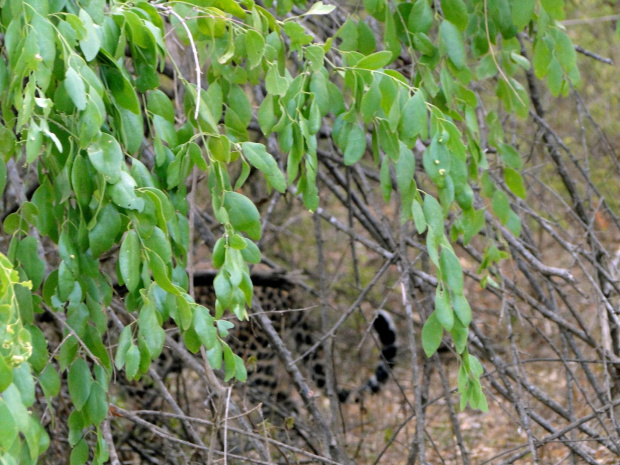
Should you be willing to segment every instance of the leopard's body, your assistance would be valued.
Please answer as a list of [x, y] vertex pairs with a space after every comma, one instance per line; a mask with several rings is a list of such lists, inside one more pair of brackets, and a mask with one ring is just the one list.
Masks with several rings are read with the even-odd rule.
[[[287, 347], [298, 356], [306, 353], [321, 336], [316, 324], [318, 319], [314, 318], [316, 305], [304, 305], [309, 299], [302, 299], [302, 292], [296, 283], [283, 274], [267, 273], [255, 273], [252, 277], [255, 295], [261, 303], [262, 311], [268, 314], [274, 327]], [[283, 380], [287, 379], [277, 355], [256, 321], [250, 316], [249, 321], [235, 322], [236, 328], [232, 331], [227, 340], [233, 351], [243, 358], [248, 368], [248, 384], [251, 396], [265, 403], [274, 402], [279, 405], [288, 400], [288, 387]], [[372, 321], [381, 355], [369, 363], [369, 370], [374, 369], [374, 373], [365, 383], [353, 390], [339, 389], [338, 396], [341, 402], [357, 400], [363, 392], [377, 393], [387, 380], [397, 352], [395, 327], [389, 315], [383, 311], [379, 311]], [[307, 377], [317, 389], [325, 388], [327, 371], [323, 361], [322, 347], [305, 355], [300, 364]], [[195, 277], [195, 297], [197, 302], [213, 309], [215, 297], [212, 285], [213, 274], [209, 273]]]

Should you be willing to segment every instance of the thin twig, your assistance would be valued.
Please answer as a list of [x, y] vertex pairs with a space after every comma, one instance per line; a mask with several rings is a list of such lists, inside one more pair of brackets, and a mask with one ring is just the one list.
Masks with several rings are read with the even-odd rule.
[[162, 6], [155, 4], [156, 7], [161, 9], [167, 13], [175, 16], [182, 25], [186, 32], [188, 37], [193, 55], [195, 66], [196, 79], [197, 83], [196, 85], [197, 89], [196, 106], [194, 115], [194, 119], [198, 120], [202, 89], [201, 84], [201, 71], [197, 48], [194, 42], [193, 36], [184, 19], [171, 8]]

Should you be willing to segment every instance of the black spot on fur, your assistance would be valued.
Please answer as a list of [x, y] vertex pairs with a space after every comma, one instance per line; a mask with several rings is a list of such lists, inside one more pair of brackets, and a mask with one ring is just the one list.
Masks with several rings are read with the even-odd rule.
[[387, 368], [384, 364], [380, 364], [377, 368], [375, 374], [376, 378], [379, 383], [384, 383], [389, 377], [389, 372]]
[[390, 321], [386, 319], [384, 313], [380, 312], [374, 320], [373, 327], [376, 331], [382, 345], [386, 346], [395, 344], [396, 340], [396, 334], [394, 330], [393, 326]]
[[384, 347], [382, 350], [382, 355], [384, 358], [388, 363], [392, 363], [393, 359], [395, 358], [397, 353], [397, 349], [395, 345], [389, 345], [391, 346]]

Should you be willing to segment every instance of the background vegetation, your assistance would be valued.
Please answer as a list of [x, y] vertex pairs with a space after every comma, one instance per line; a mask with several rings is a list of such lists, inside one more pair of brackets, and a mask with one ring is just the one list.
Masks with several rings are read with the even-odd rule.
[[[0, 11], [0, 184], [3, 234], [0, 238], [0, 460], [4, 463], [233, 463], [614, 463], [620, 454], [617, 397], [620, 386], [620, 323], [618, 311], [617, 121], [615, 115], [616, 18], [613, 3], [552, 0], [440, 0], [339, 2], [199, 0], [148, 3], [59, 0], [5, 0]], [[286, 275], [297, 305], [315, 316], [315, 340], [321, 340], [327, 382], [325, 393], [315, 391], [294, 348], [274, 327], [256, 278], [267, 269]], [[273, 417], [255, 403], [252, 381], [243, 386], [253, 354], [234, 353], [232, 327], [250, 317], [282, 364], [279, 375], [297, 409], [276, 401]], [[355, 388], [372, 375], [378, 355], [368, 327], [377, 308], [392, 313], [399, 335], [399, 357], [381, 394], [354, 405], [338, 405], [338, 387]], [[216, 293], [210, 304], [196, 303], [207, 283]]]

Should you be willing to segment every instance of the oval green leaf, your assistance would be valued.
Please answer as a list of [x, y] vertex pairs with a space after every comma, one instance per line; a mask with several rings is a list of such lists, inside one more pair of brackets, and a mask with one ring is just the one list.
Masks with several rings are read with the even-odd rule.
[[123, 242], [120, 250], [119, 261], [120, 273], [129, 291], [132, 293], [136, 291], [140, 282], [140, 267], [141, 263], [140, 258], [140, 245], [138, 235], [135, 230], [129, 230]]

